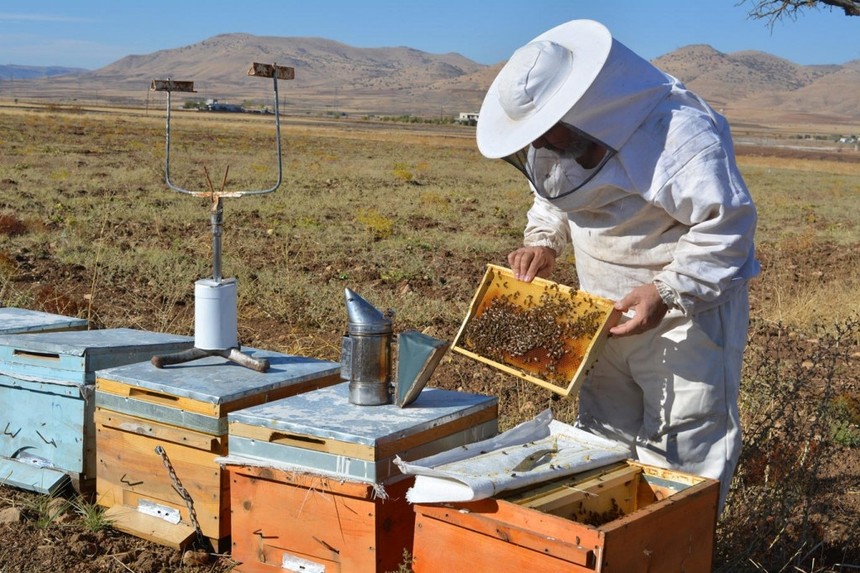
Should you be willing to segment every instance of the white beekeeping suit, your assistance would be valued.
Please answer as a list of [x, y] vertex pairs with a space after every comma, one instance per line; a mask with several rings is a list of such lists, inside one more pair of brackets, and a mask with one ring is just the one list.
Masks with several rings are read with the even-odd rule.
[[[755, 207], [735, 163], [728, 123], [699, 97], [621, 44], [600, 23], [578, 19], [550, 30], [516, 52], [496, 78], [485, 99], [478, 121], [477, 143], [484, 156], [508, 159], [527, 176], [535, 195], [525, 232], [524, 245], [550, 247], [557, 254], [572, 242], [581, 289], [617, 301], [639, 286], [654, 284], [670, 308], [657, 327], [632, 336], [611, 338], [580, 394], [579, 426], [630, 445], [633, 456], [645, 462], [722, 480], [721, 507], [739, 456], [741, 441], [737, 407], [741, 362], [748, 326], [747, 282], [760, 271], [754, 255]], [[599, 163], [586, 170], [575, 155], [531, 144], [558, 123], [606, 150]]]

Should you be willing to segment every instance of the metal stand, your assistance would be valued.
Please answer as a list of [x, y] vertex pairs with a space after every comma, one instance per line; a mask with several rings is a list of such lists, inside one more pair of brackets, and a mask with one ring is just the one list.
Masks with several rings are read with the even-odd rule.
[[221, 350], [206, 350], [194, 347], [187, 350], [172, 354], [153, 356], [151, 359], [152, 364], [158, 368], [163, 368], [164, 366], [183, 363], [211, 356], [220, 356], [235, 363], [253, 370], [263, 373], [267, 371], [269, 367], [269, 361], [266, 359], [256, 359], [247, 354], [241, 352], [239, 348], [233, 348]]
[[[268, 189], [253, 191], [224, 192], [229, 166], [225, 172], [221, 188], [217, 193], [204, 167], [209, 191], [190, 191], [174, 185], [170, 178], [170, 126], [171, 92], [194, 92], [192, 81], [154, 80], [151, 85], [151, 91], [167, 91], [165, 177], [167, 185], [175, 191], [185, 194], [211, 197], [213, 204], [210, 216], [213, 249], [212, 282], [217, 286], [223, 284], [221, 261], [222, 246], [223, 206], [222, 197], [236, 197], [273, 192], [281, 185], [282, 179], [281, 147], [277, 79], [294, 79], [294, 68], [266, 64], [253, 63], [247, 75], [262, 77], [272, 77], [274, 86], [274, 105], [278, 166], [278, 177], [274, 186]], [[242, 352], [238, 345], [233, 346], [232, 342], [237, 342], [236, 333], [230, 333], [231, 342], [223, 348], [200, 348], [200, 333], [195, 332], [195, 347], [181, 352], [151, 357], [151, 363], [158, 368], [191, 361], [210, 356], [220, 356], [235, 363], [259, 372], [266, 372], [269, 367], [269, 361], [265, 359], [256, 359]], [[236, 308], [223, 308], [219, 311], [235, 318]], [[195, 331], [199, 330], [200, 324], [195, 324]]]

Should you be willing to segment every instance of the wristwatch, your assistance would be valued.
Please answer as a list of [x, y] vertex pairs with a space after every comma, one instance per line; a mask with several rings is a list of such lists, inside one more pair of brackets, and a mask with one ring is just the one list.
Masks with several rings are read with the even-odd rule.
[[657, 289], [659, 295], [666, 306], [671, 310], [680, 308], [678, 301], [678, 297], [675, 291], [669, 286], [663, 282], [658, 280], [654, 280], [653, 283]]

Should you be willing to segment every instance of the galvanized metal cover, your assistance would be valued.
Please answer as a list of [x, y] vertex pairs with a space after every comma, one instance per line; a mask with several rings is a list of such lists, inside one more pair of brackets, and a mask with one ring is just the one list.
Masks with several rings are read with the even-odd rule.
[[373, 446], [385, 441], [398, 440], [423, 431], [450, 423], [460, 418], [497, 406], [498, 401], [495, 397], [430, 388], [425, 388], [409, 408], [401, 408], [394, 404], [375, 406], [363, 406], [350, 404], [348, 400], [348, 382], [328, 387], [229, 413], [228, 418], [229, 423], [238, 423], [349, 443]]
[[30, 333], [0, 335], [0, 373], [27, 379], [76, 384], [93, 382], [95, 370], [149, 360], [153, 354], [183, 350], [193, 346], [194, 340], [190, 337], [125, 328], [112, 329]]
[[246, 347], [241, 351], [255, 358], [266, 358], [270, 364], [268, 371], [261, 373], [239, 365], [219, 356], [212, 356], [180, 364], [157, 369], [149, 361], [97, 371], [97, 377], [122, 383], [134, 387], [213, 404], [229, 403], [246, 396], [259, 394], [289, 385], [338, 374], [341, 367], [338, 363], [312, 358], [289, 355]]
[[89, 325], [87, 320], [43, 312], [17, 308], [7, 308], [0, 308], [0, 334], [9, 334], [79, 329], [84, 329]]
[[190, 337], [125, 328], [95, 330], [30, 333], [10, 336], [0, 335], [0, 346], [22, 351], [52, 353], [74, 356], [91, 356], [105, 354], [115, 354], [124, 350], [136, 350], [141, 347], [156, 348], [180, 347], [194, 342]]

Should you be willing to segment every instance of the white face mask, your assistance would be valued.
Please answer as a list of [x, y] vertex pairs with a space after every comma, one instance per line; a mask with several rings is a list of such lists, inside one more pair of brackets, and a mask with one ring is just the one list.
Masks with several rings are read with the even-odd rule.
[[[573, 127], [566, 124], [564, 125], [576, 135], [563, 151], [551, 147], [535, 148], [531, 146], [503, 159], [514, 166], [526, 176], [541, 196], [550, 200], [561, 198], [574, 192], [590, 181], [617, 152], [613, 149]], [[606, 150], [599, 164], [591, 169], [585, 169], [577, 161], [595, 142]]]

